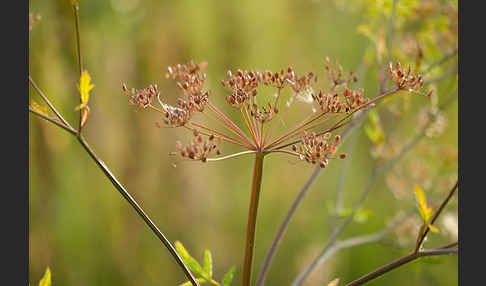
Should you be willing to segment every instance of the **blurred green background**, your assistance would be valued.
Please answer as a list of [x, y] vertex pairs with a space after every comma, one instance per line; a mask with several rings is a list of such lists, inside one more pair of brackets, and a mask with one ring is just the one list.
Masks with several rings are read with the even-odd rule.
[[[174, 82], [165, 79], [166, 66], [189, 61], [207, 61], [207, 87], [212, 90], [212, 101], [223, 110], [231, 110], [224, 100], [226, 93], [219, 82], [230, 68], [280, 70], [290, 65], [299, 73], [312, 71], [324, 80], [324, 57], [339, 60], [346, 70], [355, 70], [361, 75], [359, 85], [369, 97], [376, 96], [378, 89], [375, 43], [357, 30], [360, 25], [372, 23], [369, 28], [388, 27], [392, 1], [376, 1], [384, 10], [370, 11], [363, 8], [367, 1], [203, 1], [81, 0], [80, 20], [83, 61], [95, 85], [90, 98], [90, 118], [83, 132], [93, 148], [172, 242], [179, 239], [194, 257], [202, 261], [203, 249], [210, 249], [213, 255], [215, 277], [220, 279], [232, 265], [237, 267], [233, 285], [239, 285], [253, 163], [251, 155], [215, 163], [182, 162], [172, 165], [177, 159], [167, 154], [175, 149], [175, 141], [191, 138], [184, 129], [157, 129], [153, 123], [161, 121], [157, 114], [141, 111], [129, 105], [121, 90], [121, 82], [138, 89], [156, 82], [164, 97], [173, 103], [178, 95]], [[47, 266], [51, 268], [54, 285], [179, 285], [186, 278], [167, 251], [120, 195], [72, 136], [33, 115], [29, 115], [30, 284], [36, 285]], [[343, 206], [351, 207], [375, 166], [387, 161], [385, 157], [374, 158], [374, 147], [360, 125], [340, 147], [350, 155], [345, 161], [335, 161], [322, 171], [297, 211], [282, 241], [269, 273], [266, 285], [289, 285], [299, 272], [315, 258], [324, 246], [337, 220], [332, 217], [338, 184], [343, 187]], [[378, 179], [364, 205], [362, 220], [353, 222], [342, 235], [341, 239], [380, 231], [399, 211], [407, 211], [414, 206], [413, 187], [416, 183], [423, 187], [432, 206], [438, 205], [457, 178], [457, 100], [443, 114], [445, 129], [437, 136], [427, 136], [391, 171]], [[40, 13], [42, 19], [31, 32], [29, 47], [29, 73], [70, 123], [77, 124], [79, 114], [74, 109], [79, 100], [76, 85], [79, 78], [75, 49], [74, 24], [70, 1], [31, 1], [30, 12]], [[257, 229], [254, 278], [259, 271], [265, 254], [291, 203], [313, 171], [313, 166], [282, 155], [272, 155], [265, 160], [263, 186]], [[348, 282], [405, 253], [413, 247], [420, 220], [416, 210], [404, 225], [381, 242], [340, 251], [314, 271], [303, 285], [325, 285], [336, 277]], [[457, 47], [448, 30], [451, 17], [424, 17], [424, 22], [406, 19], [417, 16], [419, 5], [455, 6], [445, 1], [399, 1], [391, 59], [414, 64], [416, 59], [408, 53], [407, 36], [416, 36], [423, 45], [422, 69]], [[421, 110], [456, 94], [457, 77], [453, 76], [433, 84], [436, 98], [402, 94], [377, 109], [386, 137], [385, 150], [399, 149], [419, 131]], [[410, 263], [374, 281], [369, 285], [457, 285], [457, 255]], [[425, 246], [434, 247], [457, 239], [457, 196], [437, 224], [441, 234], [431, 234]], [[289, 125], [306, 116], [310, 107], [296, 102], [285, 121]], [[447, 72], [458, 62], [453, 61], [432, 71], [432, 78]], [[236, 152], [238, 148], [222, 145], [223, 153]], [[41, 102], [31, 88], [29, 97]], [[434, 29], [441, 24], [445, 31]]]

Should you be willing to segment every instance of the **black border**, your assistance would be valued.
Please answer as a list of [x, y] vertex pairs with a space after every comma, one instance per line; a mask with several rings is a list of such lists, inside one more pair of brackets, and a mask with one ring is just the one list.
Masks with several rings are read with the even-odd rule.
[[11, 285], [28, 285], [29, 281], [29, 176], [29, 162], [28, 158], [29, 142], [29, 113], [27, 107], [29, 103], [28, 88], [28, 55], [29, 32], [28, 27], [29, 1], [10, 1], [5, 3], [1, 19], [2, 35], [2, 54], [3, 58], [1, 83], [2, 89], [2, 155], [2, 205], [0, 213], [3, 222], [1, 228], [2, 244], [2, 258], [3, 262], [2, 269], [2, 284]]

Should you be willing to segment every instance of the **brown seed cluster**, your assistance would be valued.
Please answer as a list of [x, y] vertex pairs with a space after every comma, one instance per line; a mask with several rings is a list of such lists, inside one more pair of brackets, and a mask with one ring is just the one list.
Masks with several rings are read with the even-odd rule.
[[396, 62], [395, 69], [391, 62], [389, 65], [389, 76], [399, 89], [411, 91], [417, 90], [423, 86], [423, 80], [422, 76], [418, 75], [418, 76], [411, 72], [411, 67], [409, 66], [406, 73], [401, 66], [400, 62]]
[[[209, 91], [202, 90], [206, 79], [206, 74], [201, 74], [200, 71], [206, 67], [208, 63], [204, 62], [197, 65], [191, 61], [186, 64], [179, 64], [175, 66], [169, 66], [166, 77], [176, 80], [178, 87], [186, 97], [177, 99], [177, 106], [173, 106], [163, 102], [160, 99], [160, 93], [157, 88], [157, 85], [151, 85], [145, 89], [137, 90], [132, 88], [130, 94], [125, 84], [123, 84], [123, 90], [129, 97], [129, 103], [137, 106], [142, 109], [151, 107], [164, 115], [163, 121], [167, 125], [173, 127], [183, 126], [190, 120], [194, 112], [202, 112], [209, 101]], [[158, 99], [161, 109], [155, 107], [151, 104], [154, 98]]]
[[169, 66], [166, 78], [172, 77], [171, 78], [177, 81], [177, 86], [186, 97], [187, 101], [181, 98], [177, 100], [179, 107], [191, 113], [194, 111], [202, 112], [209, 99], [210, 93], [207, 91], [203, 90], [203, 86], [206, 80], [206, 74], [199, 72], [206, 67], [208, 63], [204, 62], [197, 65], [190, 61], [186, 64], [178, 64], [175, 66]]
[[[137, 106], [142, 109], [145, 109], [150, 106], [164, 115], [163, 121], [166, 125], [174, 127], [182, 126], [190, 120], [192, 113], [187, 110], [189, 109], [181, 108], [169, 105], [160, 101], [160, 93], [156, 84], [155, 85], [151, 85], [143, 89], [137, 90], [133, 88], [129, 93], [125, 84], [123, 84], [122, 88], [124, 92], [129, 98], [129, 103]], [[152, 104], [154, 98], [158, 98], [162, 109], [155, 108]]]
[[367, 103], [370, 100], [367, 98], [363, 98], [364, 90], [361, 88], [357, 91], [349, 89], [346, 87], [344, 87], [341, 97], [338, 93], [330, 94], [332, 93], [324, 93], [321, 91], [317, 95], [313, 93], [312, 96], [313, 100], [319, 105], [322, 112], [328, 113], [347, 113], [362, 105]]
[[257, 92], [256, 88], [262, 84], [266, 86], [272, 86], [276, 88], [281, 89], [289, 85], [294, 91], [296, 93], [303, 91], [306, 87], [310, 85], [311, 81], [314, 77], [314, 75], [311, 71], [307, 76], [298, 77], [294, 72], [292, 68], [289, 66], [285, 72], [282, 68], [279, 72], [272, 73], [271, 71], [260, 72], [259, 70], [251, 71], [244, 71], [239, 68], [234, 76], [230, 70], [227, 73], [228, 80], [222, 80], [221, 82], [224, 88], [232, 89], [232, 94], [225, 97], [226, 101], [236, 108], [240, 108], [243, 103], [250, 99], [250, 96], [256, 96]]
[[157, 85], [151, 85], [143, 89], [138, 90], [134, 88], [132, 88], [129, 93], [125, 83], [123, 83], [122, 88], [124, 92], [129, 98], [129, 102], [131, 105], [135, 105], [142, 109], [144, 109], [148, 107], [152, 102], [154, 98], [159, 96], [161, 94], [159, 93]]
[[248, 103], [248, 108], [251, 116], [262, 123], [268, 122], [268, 121], [272, 120], [274, 116], [278, 113], [278, 109], [270, 103], [267, 104], [267, 107], [263, 106], [260, 109], [257, 104], [254, 103], [251, 107]]
[[301, 159], [305, 160], [309, 163], [314, 164], [319, 163], [320, 168], [326, 168], [329, 159], [342, 159], [346, 158], [346, 154], [340, 154], [338, 158], [328, 157], [331, 155], [335, 154], [337, 150], [337, 145], [340, 141], [340, 136], [336, 135], [333, 140], [330, 141], [332, 135], [329, 132], [322, 135], [318, 136], [313, 132], [309, 134], [304, 131], [301, 139], [300, 146], [292, 145], [292, 150], [300, 155]]
[[266, 86], [268, 83], [268, 72], [262, 73], [258, 70], [252, 71], [243, 71], [239, 68], [234, 76], [231, 71], [227, 71], [228, 81], [222, 80], [221, 82], [223, 87], [230, 89], [232, 89], [232, 94], [225, 97], [226, 101], [234, 107], [239, 109], [246, 101], [250, 99], [250, 96], [256, 96], [257, 92], [256, 88], [263, 82]]
[[273, 87], [281, 90], [289, 85], [296, 94], [308, 90], [313, 79], [317, 79], [311, 71], [308, 75], [298, 77], [290, 66], [286, 70], [282, 69], [278, 72], [274, 73], [268, 70], [261, 72], [258, 70], [245, 70], [237, 69], [235, 75], [230, 71], [227, 72], [228, 79], [221, 81], [223, 87], [232, 90], [231, 94], [226, 96], [225, 99], [229, 104], [238, 109], [242, 108], [245, 104], [249, 111], [251, 116], [262, 123], [270, 121], [278, 112], [277, 104], [278, 102], [278, 96], [273, 105], [269, 103], [265, 106], [259, 108], [256, 102], [256, 97], [258, 93], [257, 88], [261, 85]]
[[221, 144], [221, 140], [218, 136], [216, 139], [214, 135], [210, 135], [207, 139], [204, 139], [200, 133], [196, 130], [194, 130], [193, 134], [195, 138], [192, 139], [190, 144], [184, 147], [180, 141], [176, 141], [176, 147], [179, 151], [182, 157], [186, 157], [193, 160], [199, 160], [203, 162], [206, 162], [209, 156], [213, 151], [216, 155], [220, 155], [220, 150], [216, 149], [219, 144]]

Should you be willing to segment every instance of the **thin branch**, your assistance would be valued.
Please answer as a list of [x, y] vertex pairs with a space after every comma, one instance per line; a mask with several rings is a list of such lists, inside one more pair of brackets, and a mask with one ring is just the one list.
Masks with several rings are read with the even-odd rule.
[[[325, 133], [333, 131], [340, 128], [345, 125], [350, 123], [354, 120], [353, 119], [347, 120], [350, 118], [359, 111], [361, 111], [364, 109], [368, 110], [371, 106], [376, 106], [375, 104], [380, 100], [399, 91], [401, 89], [397, 88], [393, 88], [384, 92], [373, 98], [373, 99], [366, 103], [358, 107], [346, 116], [337, 122], [330, 128], [324, 131], [315, 134], [317, 135], [321, 135]], [[277, 149], [281, 149], [297, 143], [301, 140], [297, 140], [292, 142], [281, 145], [272, 149], [273, 150]]]
[[311, 123], [325, 115], [329, 113], [323, 112], [319, 114], [316, 117], [312, 118], [312, 115], [308, 117], [301, 122], [293, 128], [282, 135], [276, 139], [266, 147], [267, 149], [271, 148], [276, 145], [277, 145], [286, 140], [286, 138], [287, 138], [293, 134], [297, 133], [301, 130], [300, 129]]
[[64, 129], [74, 135], [78, 134], [76, 133], [78, 132], [71, 127], [65, 125], [56, 118], [48, 116], [36, 110], [29, 106], [29, 112], [30, 112], [58, 126]]
[[[240, 107], [240, 112], [243, 118], [249, 132], [253, 139], [255, 143], [255, 146], [257, 146], [257, 140], [254, 129], [255, 129], [252, 122], [254, 122], [255, 121], [251, 121], [248, 112], [246, 105], [242, 105], [244, 106], [241, 109]], [[243, 114], [243, 110], [244, 108], [244, 112]]]
[[345, 285], [348, 286], [355, 286], [364, 284], [376, 278], [381, 276], [386, 273], [399, 267], [410, 262], [422, 257], [430, 256], [449, 255], [458, 253], [458, 249], [440, 248], [435, 249], [424, 250], [406, 255], [391, 262], [382, 266], [371, 272]]
[[300, 285], [303, 281], [311, 272], [316, 267], [321, 264], [319, 262], [321, 256], [324, 256], [328, 250], [336, 241], [338, 236], [343, 232], [363, 203], [370, 191], [377, 177], [383, 174], [389, 170], [425, 136], [425, 133], [434, 120], [431, 118], [422, 131], [409, 141], [395, 157], [379, 168], [375, 168], [369, 178], [367, 183], [361, 192], [360, 196], [353, 206], [351, 212], [341, 224], [334, 230], [329, 239], [328, 243], [321, 252], [319, 256], [305, 269], [298, 276], [293, 282], [292, 286]]
[[257, 153], [259, 151], [248, 150], [250, 151], [244, 151], [232, 154], [229, 155], [216, 158], [207, 158], [207, 162], [212, 162], [219, 161], [227, 159], [236, 157], [247, 154]]
[[208, 101], [208, 106], [211, 111], [212, 111], [222, 119], [228, 126], [236, 131], [240, 136], [246, 140], [246, 142], [250, 144], [250, 145], [254, 145], [252, 142], [244, 132], [230, 119], [223, 113], [215, 106], [209, 102]]
[[[430, 224], [433, 224], [437, 219], [454, 194], [458, 187], [458, 179], [455, 184], [451, 190], [449, 192], [447, 196], [441, 204], [440, 206], [434, 214], [431, 219]], [[418, 239], [417, 242], [414, 252], [418, 252], [422, 244], [430, 229], [427, 225], [425, 230]]]
[[227, 125], [216, 119], [207, 112], [202, 112], [203, 115], [209, 118], [227, 130], [231, 132], [239, 138], [246, 142], [245, 140], [246, 139], [240, 136], [235, 130], [227, 126]]
[[[135, 200], [126, 190], [120, 182], [116, 178], [110, 170], [102, 160], [98, 158], [87, 142], [81, 134], [68, 125], [64, 125], [53, 118], [38, 112], [29, 107], [29, 111], [38, 116], [68, 131], [77, 138], [79, 142], [113, 185], [123, 197], [135, 210], [168, 250], [184, 272], [186, 276], [194, 286], [199, 286], [199, 285], [195, 278], [184, 263], [179, 255], [168, 239], [164, 235], [152, 221]], [[48, 103], [47, 97], [43, 96]], [[52, 106], [53, 110], [56, 109]], [[32, 79], [30, 83], [33, 83]]]
[[458, 241], [453, 242], [451, 243], [438, 248], [436, 249], [445, 249], [452, 248], [458, 246]]
[[195, 279], [195, 278], [184, 263], [179, 255], [168, 239], [165, 236], [153, 222], [134, 199], [117, 179], [103, 161], [99, 159], [82, 135], [77, 136], [77, 138], [80, 143], [86, 151], [95, 162], [105, 175], [111, 182], [113, 185], [124, 198], [135, 210], [144, 221], [150, 228], [153, 232], [165, 246], [178, 263], [185, 273], [186, 277], [190, 280], [193, 285], [199, 285]]
[[[76, 45], [78, 60], [79, 73], [81, 77], [83, 71], [83, 67], [81, 49], [80, 31], [79, 22], [79, 3], [77, 0], [73, 0], [72, 5], [75, 22]], [[79, 120], [79, 125], [78, 132], [81, 133], [82, 127], [82, 121], [83, 111], [80, 111]], [[81, 98], [80, 97], [80, 101], [81, 105], [83, 103]]]
[[43, 100], [44, 100], [49, 107], [55, 114], [64, 125], [72, 129], [73, 129], [71, 125], [67, 122], [57, 110], [47, 97], [44, 94], [37, 85], [31, 77], [29, 74], [29, 81], [32, 86]]
[[[321, 170], [320, 166], [317, 166], [314, 170], [311, 176], [306, 183], [293, 202], [290, 209], [289, 209], [285, 218], [279, 229], [265, 258], [262, 269], [261, 269], [256, 286], [261, 286], [264, 282], [272, 259], [287, 227], [297, 208], [300, 204], [303, 198], [306, 194], [312, 184]], [[352, 120], [350, 125], [341, 133], [341, 138], [344, 138], [347, 134], [355, 125], [362, 117], [366, 114], [366, 109], [354, 119], [356, 120]], [[336, 145], [340, 145], [343, 140]]]
[[75, 20], [75, 27], [76, 41], [76, 45], [78, 60], [79, 73], [82, 74], [83, 68], [83, 67], [80, 43], [81, 43], [80, 38], [79, 16], [79, 4], [77, 0], [73, 1], [73, 12]]
[[[329, 244], [328, 246], [316, 262], [316, 267], [322, 264], [327, 261], [330, 257], [340, 250], [357, 246], [364, 244], [376, 242], [381, 240], [407, 218], [407, 215], [404, 216], [391, 223], [391, 224], [380, 231], [372, 234], [359, 236], [340, 241], [337, 239], [337, 235], [333, 236], [336, 240], [332, 243], [334, 244]], [[300, 285], [294, 283], [299, 283], [300, 279], [296, 279], [292, 285]], [[409, 212], [411, 213], [412, 209]], [[300, 274], [304, 275], [303, 273]]]
[[203, 129], [221, 136], [221, 138], [227, 140], [225, 141], [231, 142], [240, 146], [245, 147], [251, 149], [255, 148], [254, 147], [246, 143], [238, 141], [238, 140], [224, 133], [211, 128], [205, 126], [196, 122], [190, 121], [188, 123], [199, 128]]

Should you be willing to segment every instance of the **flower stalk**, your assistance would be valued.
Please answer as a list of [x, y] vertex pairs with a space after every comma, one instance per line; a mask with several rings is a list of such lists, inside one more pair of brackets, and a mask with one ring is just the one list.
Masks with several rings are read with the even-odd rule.
[[251, 282], [252, 261], [254, 252], [255, 241], [256, 223], [259, 201], [263, 171], [263, 165], [264, 153], [258, 151], [255, 155], [253, 178], [252, 184], [249, 210], [247, 227], [246, 240], [244, 263], [243, 265], [242, 284], [244, 286], [249, 286]]

